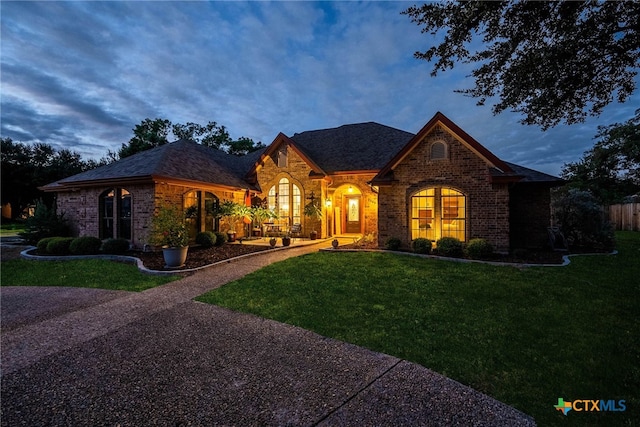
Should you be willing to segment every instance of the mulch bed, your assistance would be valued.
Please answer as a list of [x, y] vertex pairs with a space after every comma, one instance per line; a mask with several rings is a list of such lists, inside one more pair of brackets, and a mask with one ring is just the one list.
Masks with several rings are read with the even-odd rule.
[[[225, 244], [218, 247], [207, 248], [196, 246], [190, 246], [185, 265], [182, 269], [188, 269], [200, 267], [227, 260], [242, 255], [271, 249], [266, 246], [230, 244]], [[141, 259], [145, 267], [151, 270], [166, 270], [164, 261], [162, 251], [154, 252], [136, 252], [126, 253]]]

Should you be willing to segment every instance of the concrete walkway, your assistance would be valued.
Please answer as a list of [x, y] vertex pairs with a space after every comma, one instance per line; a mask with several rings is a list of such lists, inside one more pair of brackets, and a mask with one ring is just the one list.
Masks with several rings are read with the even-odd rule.
[[271, 263], [318, 250], [323, 244], [268, 252], [206, 269], [184, 279], [139, 293], [65, 288], [1, 287], [2, 344], [1, 425], [63, 425], [162, 426], [363, 425], [535, 425], [533, 420], [515, 409], [416, 364], [328, 338], [289, 325], [196, 302], [193, 298]]

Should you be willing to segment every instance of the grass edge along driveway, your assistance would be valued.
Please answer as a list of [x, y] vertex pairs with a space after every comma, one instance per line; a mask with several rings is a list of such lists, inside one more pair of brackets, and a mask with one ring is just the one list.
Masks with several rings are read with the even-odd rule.
[[[634, 425], [640, 421], [640, 233], [622, 232], [617, 234], [619, 255], [575, 256], [568, 267], [540, 267], [523, 269], [441, 261], [383, 253], [317, 253], [276, 263], [201, 296], [197, 300], [303, 327], [321, 334], [418, 363], [472, 387], [533, 416], [540, 425], [559, 425], [568, 422], [577, 425]], [[569, 401], [581, 399], [625, 400], [627, 409], [623, 412], [570, 412], [566, 417], [555, 409], [559, 397]]]
[[0, 285], [5, 286], [60, 286], [132, 291], [138, 292], [158, 286], [180, 278], [179, 276], [150, 275], [142, 272], [135, 265], [131, 264], [99, 259], [48, 261], [16, 259], [15, 260], [3, 261], [0, 266]]

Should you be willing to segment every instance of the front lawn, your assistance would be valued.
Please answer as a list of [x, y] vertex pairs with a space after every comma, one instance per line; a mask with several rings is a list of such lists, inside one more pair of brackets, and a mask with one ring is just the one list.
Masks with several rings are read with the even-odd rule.
[[[543, 267], [522, 269], [450, 262], [382, 253], [317, 253], [274, 264], [202, 296], [198, 300], [296, 325], [319, 333], [418, 363], [488, 394], [533, 416], [540, 426], [575, 422], [579, 425], [634, 425], [640, 421], [640, 233], [617, 233], [619, 254], [575, 257], [568, 267]], [[559, 397], [569, 401], [581, 399], [626, 400], [626, 412], [570, 412], [566, 417], [554, 409]]]
[[21, 259], [17, 259], [2, 262], [0, 266], [0, 286], [59, 286], [95, 288], [114, 290], [141, 291], [178, 279], [178, 276], [155, 276], [141, 273], [135, 265], [98, 259], [93, 259], [66, 261], [37, 261]]

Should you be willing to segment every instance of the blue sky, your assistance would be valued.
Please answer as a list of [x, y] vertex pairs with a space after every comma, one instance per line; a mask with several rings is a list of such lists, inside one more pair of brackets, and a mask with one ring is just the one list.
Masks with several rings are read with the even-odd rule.
[[432, 39], [400, 13], [414, 2], [4, 2], [0, 3], [1, 28], [1, 135], [24, 143], [42, 142], [79, 152], [85, 158], [100, 158], [110, 150], [115, 151], [132, 137], [132, 128], [146, 118], [166, 118], [175, 123], [215, 121], [226, 126], [233, 138], [245, 136], [269, 145], [280, 131], [290, 136], [297, 132], [334, 127], [344, 124], [373, 121], [415, 133], [439, 110], [502, 159], [557, 175], [563, 163], [575, 161], [592, 145], [597, 126], [626, 121], [640, 105], [638, 92], [624, 104], [610, 104], [600, 117], [591, 118], [584, 124], [556, 127], [544, 132], [538, 127], [519, 125], [520, 115], [508, 112], [493, 117], [490, 106], [476, 107], [476, 101], [453, 91], [472, 87], [469, 65], [461, 64], [454, 69], [431, 78], [431, 64], [412, 58], [415, 50], [425, 50]]

